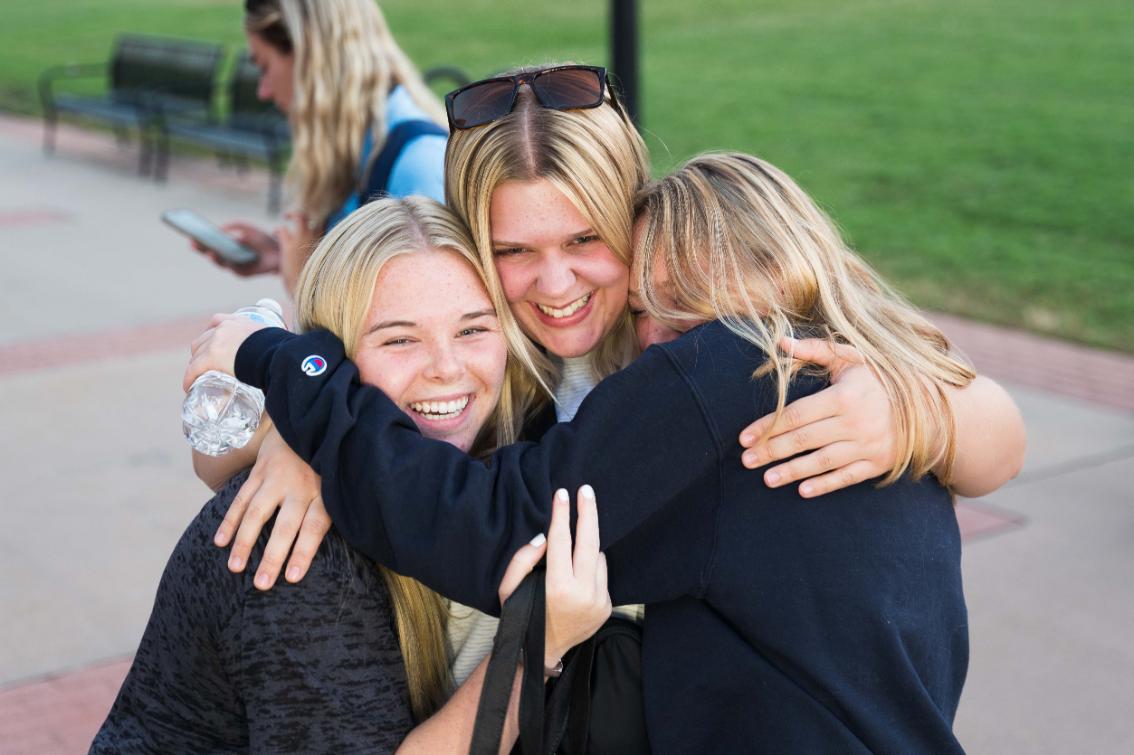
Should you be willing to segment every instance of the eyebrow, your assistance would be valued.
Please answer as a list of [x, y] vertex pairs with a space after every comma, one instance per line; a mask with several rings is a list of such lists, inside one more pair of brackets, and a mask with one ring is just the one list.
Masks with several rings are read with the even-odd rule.
[[[529, 245], [525, 243], [493, 239], [491, 242], [493, 246], [512, 247], [526, 247]], [[565, 238], [573, 239], [583, 236], [594, 235], [598, 235], [591, 226], [586, 229], [572, 232], [566, 235]]]
[[[371, 327], [367, 330], [366, 335], [371, 334], [380, 330], [399, 327], [406, 327], [410, 328], [418, 326], [415, 322], [403, 320], [393, 320], [380, 322]], [[465, 321], [474, 320], [483, 317], [496, 317], [496, 311], [492, 308], [488, 308], [467, 313], [461, 316], [460, 320]]]

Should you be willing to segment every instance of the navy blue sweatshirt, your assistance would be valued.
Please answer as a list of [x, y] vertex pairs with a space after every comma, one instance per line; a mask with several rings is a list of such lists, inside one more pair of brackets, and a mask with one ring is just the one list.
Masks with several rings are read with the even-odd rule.
[[[471, 458], [447, 443], [429, 440], [380, 390], [362, 384], [337, 339], [324, 331], [298, 336], [272, 329], [253, 334], [237, 353], [237, 378], [266, 389], [268, 410], [285, 440], [323, 476], [323, 499], [338, 531], [354, 548], [458, 601], [489, 611], [496, 605], [496, 588], [513, 552], [547, 528], [553, 490], [590, 483], [597, 493], [602, 545], [608, 559], [612, 602], [648, 604], [643, 654], [647, 722], [652, 748], [659, 752], [959, 752], [951, 727], [968, 663], [967, 622], [960, 572], [960, 541], [950, 493], [932, 478], [900, 481], [881, 490], [867, 482], [808, 502], [794, 488], [768, 489], [760, 472], [743, 468], [737, 438], [742, 427], [775, 407], [774, 378], [751, 378], [766, 356], [716, 321], [647, 351], [629, 367], [601, 382], [585, 400], [573, 421], [550, 427], [539, 443], [521, 443], [497, 450], [486, 462]], [[817, 378], [797, 377], [789, 394], [793, 400], [824, 387]], [[312, 354], [327, 359], [326, 372], [309, 377], [300, 366]]]

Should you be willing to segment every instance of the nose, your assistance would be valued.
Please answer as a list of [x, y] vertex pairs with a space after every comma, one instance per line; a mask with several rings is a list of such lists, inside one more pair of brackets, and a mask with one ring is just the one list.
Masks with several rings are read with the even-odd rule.
[[450, 341], [446, 340], [432, 345], [430, 352], [430, 357], [425, 376], [434, 381], [442, 383], [450, 383], [455, 382], [464, 374], [465, 368], [464, 362]]
[[680, 336], [680, 332], [669, 327], [645, 314], [640, 314], [636, 320], [636, 329], [640, 347], [643, 351], [650, 345], [672, 341]]
[[541, 255], [536, 286], [538, 292], [550, 298], [560, 297], [571, 292], [575, 285], [576, 278], [571, 257], [559, 251], [550, 251]]

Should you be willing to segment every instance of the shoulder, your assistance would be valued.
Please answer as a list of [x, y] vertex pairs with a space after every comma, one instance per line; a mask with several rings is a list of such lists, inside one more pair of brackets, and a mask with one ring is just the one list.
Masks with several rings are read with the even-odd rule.
[[[387, 189], [388, 193], [395, 196], [423, 195], [444, 202], [444, 158], [447, 141], [447, 135], [426, 133], [415, 136], [406, 143], [392, 163]], [[387, 137], [403, 124], [412, 123], [432, 122], [428, 115], [414, 100], [406, 88], [399, 85], [390, 92], [386, 105]]]
[[392, 165], [388, 186], [389, 194], [396, 196], [423, 195], [440, 202], [444, 202], [444, 162], [447, 137], [434, 134], [424, 134], [416, 137], [409, 141], [397, 156]]
[[[755, 372], [769, 360], [766, 352], [735, 333], [721, 321], [712, 321], [691, 330], [672, 342], [651, 347], [643, 356], [655, 351], [664, 356], [685, 379], [690, 389], [698, 398], [706, 415], [712, 417], [724, 435], [729, 437], [760, 416], [774, 410], [777, 403], [777, 380], [774, 372], [756, 377]], [[824, 378], [798, 372], [788, 387], [788, 401], [818, 392], [828, 384]]]
[[180, 599], [186, 609], [198, 613], [221, 613], [234, 610], [233, 601], [239, 602], [241, 594], [251, 588], [251, 578], [244, 574], [234, 574], [227, 569], [228, 551], [212, 544], [215, 533], [248, 473], [242, 472], [229, 480], [202, 508], [185, 529], [170, 556], [162, 576], [158, 595]]
[[693, 328], [673, 341], [651, 347], [660, 351], [682, 372], [690, 376], [701, 376], [710, 375], [722, 368], [732, 370], [747, 369], [749, 374], [759, 368], [768, 358], [764, 351], [737, 335], [718, 319]]

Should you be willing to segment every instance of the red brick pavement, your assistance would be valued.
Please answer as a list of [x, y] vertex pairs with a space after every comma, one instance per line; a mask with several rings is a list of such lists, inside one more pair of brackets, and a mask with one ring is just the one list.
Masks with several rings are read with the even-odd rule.
[[187, 361], [191, 342], [204, 331], [212, 313], [134, 327], [117, 328], [91, 333], [83, 333], [0, 345], [0, 377], [6, 375], [140, 355], [155, 352], [184, 349]]
[[971, 321], [952, 315], [929, 313], [930, 318], [973, 363], [979, 372], [1007, 382], [1035, 388], [1129, 411], [1134, 411], [1134, 357], [1116, 352], [1104, 351], [1006, 328]]
[[129, 667], [130, 658], [100, 664], [78, 671], [50, 676], [40, 680], [21, 684], [0, 690], [0, 752], [4, 755], [72, 755], [86, 752], [93, 737], [108, 711]]

